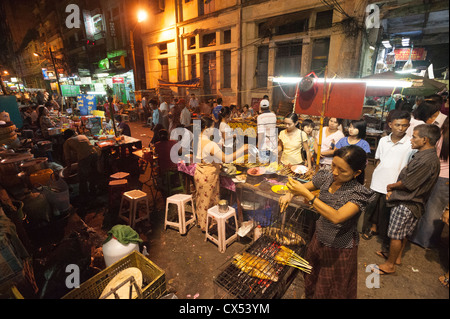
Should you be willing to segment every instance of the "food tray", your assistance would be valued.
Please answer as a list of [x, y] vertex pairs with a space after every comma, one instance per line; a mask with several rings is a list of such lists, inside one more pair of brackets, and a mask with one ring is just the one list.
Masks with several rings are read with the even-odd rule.
[[127, 268], [132, 267], [136, 267], [142, 272], [143, 280], [142, 294], [144, 299], [157, 299], [166, 293], [165, 272], [139, 252], [134, 251], [80, 285], [80, 287], [74, 289], [63, 297], [62, 299], [98, 299], [107, 285], [118, 273]]

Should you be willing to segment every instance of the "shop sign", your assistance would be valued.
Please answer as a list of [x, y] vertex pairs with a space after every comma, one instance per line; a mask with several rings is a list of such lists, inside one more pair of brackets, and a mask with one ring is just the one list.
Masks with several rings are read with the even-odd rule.
[[42, 68], [42, 71], [44, 80], [52, 80], [56, 79], [56, 75], [55, 75], [54, 71], [49, 70], [46, 68]]
[[83, 10], [83, 15], [85, 26], [86, 34], [86, 38], [89, 40], [94, 40], [95, 28], [93, 19], [89, 11], [85, 10]]
[[[395, 60], [398, 61], [407, 61], [409, 58], [411, 50], [411, 48], [403, 48], [399, 49], [395, 49], [394, 51], [395, 55]], [[424, 61], [426, 58], [427, 53], [425, 49], [423, 48], [415, 48], [412, 50], [411, 59], [413, 61]]]
[[61, 85], [61, 91], [63, 96], [73, 97], [79, 95], [80, 93], [80, 89], [78, 85]]
[[124, 84], [125, 82], [124, 83], [124, 78], [122, 77], [114, 77], [112, 78], [113, 84]]
[[127, 56], [127, 54], [126, 50], [117, 50], [113, 51], [107, 52], [107, 58], [110, 59], [121, 56]]
[[82, 85], [88, 85], [92, 83], [91, 77], [80, 77], [80, 82], [81, 80]]
[[90, 114], [94, 110], [96, 110], [97, 105], [96, 100], [96, 96], [94, 95], [79, 94], [78, 96], [77, 94], [77, 107], [80, 111], [80, 115], [82, 116], [86, 116]]

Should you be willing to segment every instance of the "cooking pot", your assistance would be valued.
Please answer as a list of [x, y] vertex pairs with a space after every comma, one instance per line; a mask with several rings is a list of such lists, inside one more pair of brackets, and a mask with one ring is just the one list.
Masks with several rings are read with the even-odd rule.
[[229, 209], [227, 200], [220, 200], [218, 204], [218, 209], [220, 213], [224, 213], [228, 212], [228, 208]]
[[26, 153], [21, 154], [19, 153], [4, 159], [0, 161], [0, 173], [3, 175], [11, 175], [20, 173], [20, 164], [24, 161], [28, 159], [30, 159], [34, 156], [32, 154]]
[[62, 129], [57, 127], [53, 127], [55, 128], [49, 128], [47, 129], [49, 136], [54, 136], [62, 133]]
[[48, 162], [47, 164], [48, 159], [44, 157], [39, 157], [41, 158], [30, 159], [32, 160], [27, 160], [20, 164], [20, 169], [24, 172], [28, 174], [31, 174], [37, 171], [47, 169], [48, 167]]

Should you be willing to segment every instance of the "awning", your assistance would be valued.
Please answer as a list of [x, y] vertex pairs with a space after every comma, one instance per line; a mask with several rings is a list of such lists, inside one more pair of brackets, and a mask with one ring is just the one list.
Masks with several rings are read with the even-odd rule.
[[177, 82], [171, 82], [159, 79], [159, 86], [164, 86], [183, 87], [195, 88], [199, 87], [200, 83], [200, 78], [195, 78], [195, 79]]

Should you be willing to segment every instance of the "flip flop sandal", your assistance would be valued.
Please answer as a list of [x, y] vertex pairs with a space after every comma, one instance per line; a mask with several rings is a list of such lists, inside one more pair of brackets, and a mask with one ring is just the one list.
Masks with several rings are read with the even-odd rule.
[[[380, 251], [375, 252], [376, 255], [383, 258], [387, 260], [388, 258], [388, 252]], [[400, 266], [402, 264], [396, 263], [395, 264], [396, 266]]]
[[377, 265], [371, 269], [372, 272], [380, 275], [390, 275], [395, 273], [395, 271], [393, 272], [387, 272], [381, 269], [380, 269], [378, 265]]
[[367, 233], [363, 233], [361, 237], [365, 240], [370, 240], [373, 236], [378, 235], [378, 232], [375, 232], [371, 230], [372, 231], [370, 231]]

